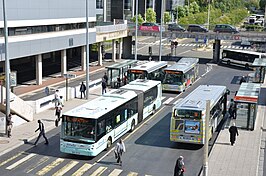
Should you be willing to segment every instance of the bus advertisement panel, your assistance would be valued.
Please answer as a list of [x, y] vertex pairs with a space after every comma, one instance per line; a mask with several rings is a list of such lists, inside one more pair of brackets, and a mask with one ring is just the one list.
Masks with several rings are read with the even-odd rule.
[[227, 90], [225, 86], [213, 85], [200, 85], [192, 92], [186, 97], [173, 107], [170, 127], [170, 140], [176, 142], [188, 143], [199, 144], [204, 144], [205, 133], [204, 129], [207, 124], [205, 124], [206, 105], [206, 101], [209, 100], [211, 101], [210, 107], [211, 106], [209, 125], [209, 137], [211, 138], [213, 133], [222, 120], [226, 111]]

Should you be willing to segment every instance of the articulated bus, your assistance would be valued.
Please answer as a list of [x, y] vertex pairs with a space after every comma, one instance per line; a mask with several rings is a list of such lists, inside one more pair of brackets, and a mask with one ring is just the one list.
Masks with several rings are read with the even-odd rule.
[[200, 144], [204, 144], [205, 132], [206, 104], [206, 100], [210, 100], [210, 109], [209, 130], [209, 137], [211, 138], [213, 133], [217, 128], [217, 127], [222, 120], [226, 112], [227, 90], [225, 86], [215, 85], [200, 85], [192, 92], [173, 107], [170, 128], [170, 141], [185, 143]]
[[163, 69], [167, 67], [167, 62], [165, 61], [149, 61], [151, 62], [144, 63], [144, 64], [133, 67], [128, 70], [128, 77], [129, 81], [132, 81], [138, 79], [142, 79], [157, 80], [161, 81], [163, 78]]
[[222, 55], [222, 61], [226, 62], [229, 66], [231, 63], [231, 62], [236, 64], [243, 65], [247, 68], [254, 62], [255, 58], [261, 58], [266, 57], [266, 54], [264, 53], [252, 51], [242, 50], [224, 49], [223, 48]]
[[180, 92], [185, 91], [186, 88], [190, 85], [198, 78], [199, 66], [198, 64], [199, 60], [198, 58], [181, 58], [178, 62], [171, 66], [164, 69], [164, 78], [162, 81], [163, 92], [164, 91], [171, 91]]
[[[60, 142], [60, 151], [65, 153], [88, 156], [96, 156], [102, 151], [110, 147], [112, 143], [113, 143], [123, 135], [129, 131], [133, 131], [136, 125], [155, 111], [161, 106], [162, 92], [161, 84], [159, 81], [145, 80], [136, 80], [131, 83], [118, 89], [113, 90], [95, 99], [73, 109], [63, 114], [62, 119]], [[138, 85], [137, 89], [134, 88]]]

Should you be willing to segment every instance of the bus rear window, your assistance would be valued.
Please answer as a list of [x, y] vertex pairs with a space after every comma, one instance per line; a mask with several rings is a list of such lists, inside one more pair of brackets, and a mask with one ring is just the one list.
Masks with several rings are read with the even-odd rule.
[[183, 109], [179, 109], [181, 110], [177, 110], [177, 116], [178, 116], [182, 118], [190, 118], [197, 119], [201, 119], [201, 111], [191, 110]]

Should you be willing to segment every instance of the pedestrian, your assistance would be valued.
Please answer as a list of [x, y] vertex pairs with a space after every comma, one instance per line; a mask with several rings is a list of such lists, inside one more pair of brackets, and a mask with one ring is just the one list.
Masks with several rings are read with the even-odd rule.
[[125, 145], [122, 139], [120, 139], [118, 143], [116, 145], [114, 152], [115, 152], [115, 156], [117, 160], [117, 164], [118, 162], [122, 167], [122, 156], [123, 152], [126, 152]]
[[12, 116], [10, 113], [7, 118], [7, 135], [9, 139], [11, 136], [11, 132], [13, 125]]
[[105, 80], [106, 84], [108, 84], [108, 77], [106, 73], [106, 71], [103, 77]]
[[83, 93], [85, 99], [86, 96], [85, 95], [86, 87], [84, 83], [85, 82], [82, 82], [80, 87], [81, 97], [82, 100], [82, 95]]
[[56, 109], [55, 114], [56, 118], [57, 117], [55, 121], [55, 126], [57, 127], [61, 117], [62, 107], [62, 105], [60, 104], [56, 107], [55, 111]]
[[183, 156], [179, 156], [179, 157], [176, 162], [174, 173], [174, 176], [184, 176], [185, 168], [184, 161], [184, 157]]
[[45, 87], [45, 91], [44, 89], [46, 96], [50, 95], [50, 91], [49, 87]]
[[62, 106], [63, 107], [64, 107], [64, 103], [63, 96], [60, 96], [59, 101], [59, 103], [58, 104]]
[[37, 138], [37, 139], [34, 144], [36, 147], [36, 145], [38, 142], [41, 136], [43, 136], [46, 142], [45, 143], [47, 146], [49, 144], [48, 140], [45, 135], [45, 133], [44, 124], [40, 121], [42, 120], [38, 120], [39, 128], [35, 130], [36, 133], [39, 129], [40, 132]]
[[126, 85], [128, 80], [127, 75], [126, 77], [126, 73], [124, 73], [123, 84], [124, 85]]
[[117, 77], [117, 88], [121, 87], [121, 81], [120, 77]]
[[236, 138], [236, 134], [238, 136], [239, 135], [238, 130], [234, 122], [230, 128], [229, 127], [230, 138], [230, 142], [232, 146], [234, 145]]
[[102, 79], [102, 94], [106, 93], [107, 91], [106, 90], [107, 86], [106, 81], [103, 77]]
[[242, 76], [240, 80], [240, 84], [241, 86], [242, 82], [246, 82], [245, 76]]
[[235, 104], [234, 99], [232, 99], [230, 100], [229, 109], [229, 114], [231, 119], [233, 117], [234, 119], [234, 114], [235, 110], [234, 112]]
[[58, 105], [59, 101], [59, 90], [56, 90], [54, 95], [54, 99], [55, 107]]

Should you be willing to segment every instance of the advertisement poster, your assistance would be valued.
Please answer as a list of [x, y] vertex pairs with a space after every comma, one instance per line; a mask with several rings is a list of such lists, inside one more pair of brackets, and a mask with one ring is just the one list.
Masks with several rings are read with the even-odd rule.
[[200, 132], [200, 122], [194, 121], [185, 121], [185, 132], [188, 133], [199, 134]]
[[3, 115], [1, 112], [0, 117], [0, 132], [1, 134], [5, 134], [6, 118], [4, 113]]

